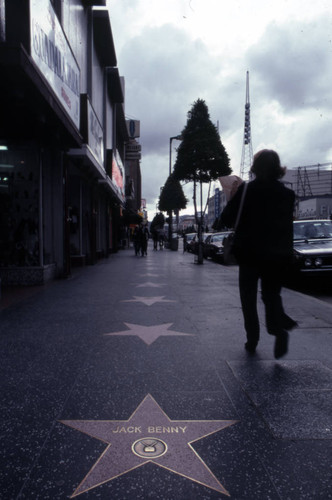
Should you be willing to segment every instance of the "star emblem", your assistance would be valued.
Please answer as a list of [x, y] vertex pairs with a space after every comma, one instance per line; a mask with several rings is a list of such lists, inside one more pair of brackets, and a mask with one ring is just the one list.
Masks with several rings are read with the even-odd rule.
[[147, 395], [127, 421], [106, 420], [62, 420], [61, 423], [106, 443], [106, 448], [102, 454], [73, 493], [72, 498], [101, 485], [132, 470], [151, 462], [160, 467], [224, 494], [230, 496], [226, 490], [192, 447], [192, 443], [237, 423], [235, 420], [195, 421], [171, 420], [163, 411], [151, 395]]
[[146, 273], [144, 274], [140, 274], [141, 277], [159, 277], [159, 275], [157, 274], [150, 273]]
[[173, 300], [168, 300], [164, 298], [165, 296], [148, 297], [134, 296], [134, 298], [129, 300], [125, 300], [121, 302], [140, 302], [146, 305], [150, 306], [158, 302], [163, 302], [161, 303], [170, 302], [176, 302]]
[[144, 282], [146, 283], [142, 283], [138, 285], [135, 286], [138, 287], [156, 287], [154, 288], [165, 286], [165, 283], [159, 283], [159, 284], [151, 282]]
[[138, 336], [148, 345], [152, 344], [155, 340], [161, 336], [190, 336], [193, 334], [190, 334], [169, 330], [173, 323], [168, 323], [159, 325], [147, 326], [140, 325], [127, 323], [123, 323], [130, 329], [125, 331], [114, 332], [103, 334], [106, 336]]

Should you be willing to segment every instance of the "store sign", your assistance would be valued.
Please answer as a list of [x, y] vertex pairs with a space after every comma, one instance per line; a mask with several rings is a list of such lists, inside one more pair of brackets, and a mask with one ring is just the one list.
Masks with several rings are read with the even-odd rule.
[[104, 170], [104, 151], [103, 130], [98, 119], [96, 114], [89, 101], [87, 101], [88, 125], [88, 144], [93, 154], [98, 162]]
[[117, 151], [114, 151], [113, 157], [112, 160], [112, 182], [118, 194], [119, 198], [123, 201], [125, 200], [124, 181], [124, 168], [120, 157]]
[[80, 69], [76, 61], [50, 1], [30, 0], [31, 55], [32, 58], [47, 81], [68, 115], [79, 130], [80, 122]]

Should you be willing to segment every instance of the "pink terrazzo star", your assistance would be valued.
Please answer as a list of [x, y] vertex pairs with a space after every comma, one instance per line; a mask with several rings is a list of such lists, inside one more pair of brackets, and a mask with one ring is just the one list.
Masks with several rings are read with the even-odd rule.
[[148, 345], [152, 344], [155, 340], [162, 336], [191, 336], [192, 334], [185, 333], [169, 330], [173, 323], [168, 323], [159, 325], [147, 326], [133, 324], [127, 323], [123, 323], [130, 329], [122, 331], [103, 334], [106, 336], [138, 336]]
[[138, 287], [152, 287], [157, 288], [167, 285], [164, 283], [156, 283], [150, 282], [146, 282], [135, 286]]
[[164, 296], [148, 297], [134, 296], [134, 298], [129, 300], [124, 300], [121, 302], [140, 302], [146, 305], [150, 306], [154, 304], [159, 302], [163, 303], [168, 302], [176, 302], [173, 300], [169, 300], [164, 298]]
[[157, 274], [150, 273], [146, 273], [144, 274], [140, 274], [141, 277], [159, 277], [159, 275]]
[[128, 420], [124, 421], [108, 420], [65, 420], [60, 422], [66, 425], [101, 441], [107, 445], [104, 451], [74, 492], [72, 498], [99, 486], [130, 471], [138, 468], [148, 463], [153, 463], [160, 467], [226, 495], [230, 496], [226, 490], [191, 445], [195, 442], [235, 424], [236, 420], [197, 421], [193, 420], [171, 420], [163, 411], [151, 395], [147, 395]]

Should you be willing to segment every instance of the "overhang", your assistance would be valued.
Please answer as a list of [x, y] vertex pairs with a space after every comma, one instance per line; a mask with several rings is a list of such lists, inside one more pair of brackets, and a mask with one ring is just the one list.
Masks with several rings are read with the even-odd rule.
[[116, 67], [109, 67], [106, 69], [107, 73], [107, 88], [109, 97], [112, 103], [124, 103], [124, 96], [122, 88], [121, 81], [118, 68]]
[[67, 154], [70, 158], [77, 159], [81, 159], [81, 164], [88, 168], [90, 173], [97, 179], [106, 179], [106, 173], [103, 167], [97, 160], [93, 154], [90, 148], [87, 144], [83, 144], [81, 148], [75, 148], [68, 150]]
[[93, 9], [92, 13], [93, 15], [93, 30], [94, 42], [100, 61], [103, 66], [117, 66], [117, 61], [114, 43], [108, 9]]
[[83, 0], [83, 4], [87, 6], [99, 6], [106, 7], [107, 1], [108, 0]]
[[0, 69], [5, 78], [0, 79], [0, 105], [1, 109], [0, 124], [0, 135], [29, 138], [29, 134], [38, 134], [39, 138], [45, 137], [50, 139], [56, 136], [62, 142], [64, 147], [76, 147], [82, 145], [82, 136], [56, 97], [50, 86], [41, 74], [22, 45], [16, 45], [0, 44]]
[[122, 206], [124, 205], [124, 201], [118, 196], [116, 189], [113, 184], [110, 178], [106, 173], [103, 167], [99, 163], [96, 159], [91, 150], [87, 144], [83, 144], [82, 148], [75, 148], [71, 149], [67, 152], [67, 156], [72, 159], [80, 161], [81, 166], [85, 167], [90, 175], [98, 184], [103, 186], [117, 203]]
[[122, 104], [118, 104], [116, 105], [117, 115], [117, 125], [118, 131], [120, 134], [124, 142], [128, 142], [130, 139], [126, 122], [124, 108]]

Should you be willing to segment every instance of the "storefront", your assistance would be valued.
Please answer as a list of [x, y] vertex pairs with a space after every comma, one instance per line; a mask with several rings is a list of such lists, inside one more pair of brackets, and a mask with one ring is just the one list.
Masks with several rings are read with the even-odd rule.
[[[84, 5], [75, 19], [77, 26], [68, 25], [76, 43], [78, 32], [85, 47], [77, 42], [77, 54], [82, 62], [80, 67], [51, 1], [26, 1], [17, 17], [18, 0], [6, 0], [2, 13], [0, 47], [0, 69], [3, 76], [0, 80], [0, 276], [3, 285], [24, 285], [41, 284], [50, 279], [70, 275], [72, 265], [92, 264], [116, 249], [115, 228], [125, 201], [124, 192], [124, 174], [120, 165], [116, 180], [112, 179], [112, 168], [105, 160], [105, 151], [112, 151], [117, 142], [116, 127], [115, 103], [124, 101], [117, 69], [107, 76], [107, 67], [116, 63], [108, 12]], [[69, 3], [60, 7], [69, 11], [63, 17], [72, 12]], [[90, 52], [91, 60], [83, 56]], [[94, 37], [87, 36], [91, 29]]]

